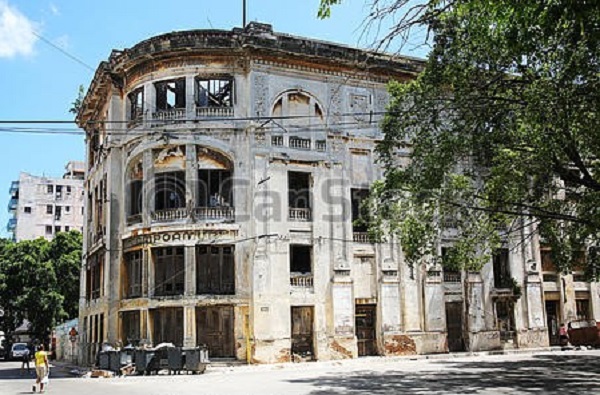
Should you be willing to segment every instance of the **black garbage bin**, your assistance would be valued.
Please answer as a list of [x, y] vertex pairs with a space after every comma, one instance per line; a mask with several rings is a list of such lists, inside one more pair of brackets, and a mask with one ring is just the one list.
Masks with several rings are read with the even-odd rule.
[[154, 350], [146, 349], [136, 349], [134, 352], [134, 358], [136, 370], [139, 374], [149, 374], [150, 372], [149, 366], [154, 356]]
[[192, 348], [187, 348], [183, 349], [185, 356], [185, 370], [194, 374], [199, 373], [204, 373], [208, 364], [210, 363], [208, 356], [208, 351], [207, 347], [203, 346]]
[[101, 351], [99, 352], [98, 361], [98, 368], [102, 370], [110, 370], [110, 358], [108, 352], [109, 351]]
[[106, 352], [109, 358], [109, 362], [108, 369], [118, 375], [120, 375], [121, 360], [120, 356], [121, 352], [117, 350], [111, 350]]
[[183, 356], [182, 349], [178, 347], [170, 347], [166, 348], [167, 353], [168, 363], [169, 374], [174, 373], [179, 374], [183, 368], [184, 361], [183, 360]]

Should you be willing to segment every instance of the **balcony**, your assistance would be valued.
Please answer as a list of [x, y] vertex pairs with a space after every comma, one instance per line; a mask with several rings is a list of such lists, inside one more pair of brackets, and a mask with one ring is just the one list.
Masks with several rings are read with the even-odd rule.
[[18, 193], [19, 189], [20, 183], [19, 181], [12, 181], [11, 184], [9, 191], [9, 192], [11, 195], [17, 193]]
[[309, 139], [298, 138], [294, 137], [290, 137], [289, 142], [289, 147], [294, 149], [309, 150], [311, 149], [311, 140]]
[[316, 144], [316, 150], [320, 152], [325, 152], [327, 147], [326, 140], [317, 140], [315, 146]]
[[233, 107], [196, 107], [195, 114], [197, 118], [228, 118], [234, 116], [234, 112]]
[[371, 244], [372, 242], [371, 238], [367, 232], [353, 232], [353, 241], [356, 243]]
[[235, 211], [233, 207], [197, 207], [193, 209], [193, 218], [200, 221], [213, 220], [222, 220], [233, 221], [235, 218]]
[[159, 121], [161, 124], [166, 123], [181, 123], [185, 122], [186, 118], [186, 108], [173, 108], [175, 109], [164, 110], [160, 110], [152, 114], [153, 123]]
[[18, 206], [18, 199], [14, 198], [12, 198], [9, 200], [8, 207], [8, 212], [15, 212]]
[[142, 221], [142, 214], [134, 214], [128, 216], [126, 221], [128, 226], [143, 222]]
[[152, 213], [152, 220], [158, 222], [166, 222], [180, 220], [188, 218], [188, 211], [185, 207], [183, 208], [178, 208], [170, 209], [158, 210]]
[[8, 220], [7, 227], [7, 231], [9, 232], [13, 232], [16, 228], [17, 223], [17, 219], [15, 218], [11, 218]]
[[289, 221], [307, 222], [311, 221], [311, 209], [309, 208], [289, 208]]
[[[152, 213], [152, 220], [156, 222], [168, 222], [182, 220], [189, 218], [194, 221], [235, 221], [235, 209], [232, 207], [197, 207], [192, 210], [191, 215], [187, 208], [181, 208], [158, 210]], [[141, 213], [138, 218], [133, 216], [128, 217], [128, 225], [141, 222]], [[129, 223], [131, 221], [138, 221]]]
[[313, 280], [313, 273], [306, 274], [296, 273], [290, 273], [290, 284], [293, 288], [304, 289], [311, 289], [314, 287]]
[[453, 284], [461, 283], [462, 279], [462, 276], [460, 272], [444, 272], [443, 275], [443, 279], [444, 283], [455, 283]]

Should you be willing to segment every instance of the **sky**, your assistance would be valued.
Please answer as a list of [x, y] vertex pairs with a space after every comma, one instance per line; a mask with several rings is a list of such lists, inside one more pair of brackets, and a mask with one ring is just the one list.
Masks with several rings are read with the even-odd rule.
[[[10, 215], [7, 210], [10, 182], [17, 179], [21, 171], [39, 175], [61, 177], [68, 160], [84, 160], [85, 153], [83, 137], [79, 135], [53, 134], [7, 133], [6, 128], [32, 128], [36, 130], [54, 128], [77, 130], [75, 125], [22, 125], [1, 123], [5, 121], [59, 120], [72, 121], [74, 116], [68, 112], [81, 84], [87, 88], [100, 61], [107, 59], [112, 49], [128, 48], [149, 37], [172, 31], [194, 29], [230, 29], [242, 26], [242, 0], [173, 0], [169, 1], [109, 0], [100, 1], [64, 0], [0, 0], [0, 180], [0, 237], [7, 237], [6, 224]], [[365, 37], [362, 23], [369, 10], [364, 0], [347, 0], [333, 9], [331, 18], [322, 21], [316, 17], [319, 0], [247, 0], [247, 20], [272, 24], [275, 31], [366, 48], [374, 41]], [[407, 47], [402, 52], [410, 55], [424, 57], [424, 50]]]

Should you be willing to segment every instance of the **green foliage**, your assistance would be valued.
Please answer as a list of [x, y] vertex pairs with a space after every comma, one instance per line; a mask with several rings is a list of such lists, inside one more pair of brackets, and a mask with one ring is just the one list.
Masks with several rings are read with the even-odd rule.
[[66, 319], [77, 316], [79, 280], [79, 271], [81, 259], [82, 237], [79, 232], [72, 231], [68, 233], [60, 233], [50, 242], [42, 238], [15, 243], [5, 240], [0, 240], [0, 304], [5, 312], [3, 327], [6, 332], [11, 332], [26, 319], [30, 321], [32, 333], [39, 338], [47, 336], [51, 327]]
[[342, 0], [321, 0], [318, 12], [318, 18], [323, 19], [329, 18], [331, 14], [331, 6], [334, 5], [341, 4]]
[[71, 107], [69, 110], [69, 112], [75, 115], [77, 115], [83, 103], [84, 97], [85, 99], [85, 87], [81, 84], [78, 89], [78, 93], [76, 99], [72, 102]]
[[[536, 228], [551, 247], [555, 263], [563, 270], [568, 270], [582, 249], [597, 245], [600, 231], [600, 111], [600, 2], [586, 1], [574, 3], [566, 0], [527, 2], [513, 0], [479, 1], [475, 0], [429, 1], [419, 4], [405, 0], [392, 1], [389, 9], [404, 16], [394, 35], [401, 36], [411, 29], [424, 28], [428, 29], [432, 49], [418, 78], [408, 83], [391, 83], [389, 87], [392, 99], [382, 126], [385, 136], [378, 149], [386, 168], [385, 181], [375, 190], [374, 216], [399, 236], [409, 264], [432, 252], [432, 245], [439, 237], [443, 220], [451, 217], [457, 228], [456, 259], [464, 269], [475, 270], [483, 264], [500, 241], [498, 229], [506, 228], [519, 238], [523, 229]], [[411, 156], [409, 162], [398, 159], [399, 151]], [[321, 5], [326, 11], [335, 2], [323, 1]]]

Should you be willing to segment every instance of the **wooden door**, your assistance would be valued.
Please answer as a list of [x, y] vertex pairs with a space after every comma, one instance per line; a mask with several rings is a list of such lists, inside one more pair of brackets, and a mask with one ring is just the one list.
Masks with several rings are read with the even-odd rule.
[[196, 314], [197, 326], [197, 344], [204, 344], [208, 346], [209, 352], [209, 357], [224, 358], [231, 358], [235, 357], [234, 331], [234, 314], [232, 306], [216, 306], [214, 307], [199, 307]]
[[547, 319], [547, 324], [549, 337], [549, 341], [550, 345], [560, 345], [559, 334], [559, 326], [560, 324], [558, 318], [558, 310], [559, 306], [557, 301], [550, 301], [546, 300], [545, 304]]
[[357, 341], [358, 351], [358, 356], [370, 356], [377, 355], [376, 338], [376, 305], [356, 305], [355, 312], [355, 321]]
[[309, 306], [302, 306], [300, 307], [291, 307], [291, 314], [292, 338], [292, 354], [296, 354], [305, 358], [314, 356], [313, 349], [313, 307]]
[[448, 346], [449, 352], [456, 352], [465, 351], [465, 348], [463, 336], [463, 325], [462, 321], [463, 306], [462, 302], [451, 302], [446, 304], [446, 320], [447, 326]]

